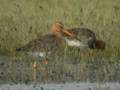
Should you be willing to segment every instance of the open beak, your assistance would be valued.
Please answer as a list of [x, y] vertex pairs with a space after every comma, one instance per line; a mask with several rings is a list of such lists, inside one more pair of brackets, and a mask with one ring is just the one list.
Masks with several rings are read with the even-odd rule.
[[67, 30], [63, 30], [63, 33], [71, 37], [72, 37], [76, 36]]

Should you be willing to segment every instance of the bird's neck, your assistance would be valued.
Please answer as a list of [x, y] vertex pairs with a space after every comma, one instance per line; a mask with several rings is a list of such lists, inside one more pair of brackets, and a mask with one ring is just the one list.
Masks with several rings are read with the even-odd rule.
[[62, 39], [62, 35], [60, 34], [53, 34], [53, 36], [57, 39]]

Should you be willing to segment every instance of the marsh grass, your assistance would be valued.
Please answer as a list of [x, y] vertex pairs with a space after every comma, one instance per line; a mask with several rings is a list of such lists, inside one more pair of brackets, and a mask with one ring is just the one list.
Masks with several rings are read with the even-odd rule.
[[[97, 65], [97, 67], [101, 67], [100, 71], [106, 67], [109, 66], [110, 63], [115, 64], [115, 65], [120, 63], [120, 41], [119, 43], [120, 35], [120, 4], [120, 0], [67, 0], [17, 0], [0, 0], [0, 51], [1, 55], [6, 55], [10, 56], [19, 57], [19, 56], [20, 55], [16, 54], [15, 49], [24, 45], [28, 42], [40, 36], [50, 32], [50, 29], [53, 22], [59, 21], [63, 22], [66, 28], [79, 27], [85, 27], [90, 29], [95, 33], [98, 40], [102, 40], [106, 43], [106, 47], [105, 50], [89, 50], [81, 51], [76, 49], [72, 49], [67, 47], [64, 47], [59, 50], [51, 57], [50, 56], [50, 61], [51, 65], [54, 64], [64, 64], [65, 67], [69, 67], [69, 64], [78, 64], [76, 63], [85, 64], [90, 64]], [[108, 63], [104, 66], [102, 66], [102, 63]], [[27, 57], [23, 55], [22, 55], [22, 57]], [[101, 79], [103, 79], [102, 77], [101, 75]], [[119, 64], [118, 67], [119, 69]], [[114, 69], [113, 72], [114, 74]]]
[[0, 11], [0, 51], [6, 53], [13, 53], [15, 49], [16, 48], [21, 46], [33, 39], [39, 37], [39, 36], [50, 32], [50, 28], [52, 23], [56, 21], [62, 21], [65, 26], [68, 27], [84, 27], [92, 29], [95, 33], [98, 39], [105, 41], [106, 45], [106, 50], [104, 51], [102, 56], [108, 58], [118, 58], [120, 54], [120, 45], [119, 40], [120, 32], [119, 27], [120, 29], [120, 17], [119, 19], [120, 14], [120, 10], [119, 0], [115, 0], [114, 2], [111, 0], [106, 0], [102, 1], [96, 0], [88, 1], [90, 0], [78, 0], [80, 1], [74, 0], [76, 1], [70, 0], [60, 0], [62, 1], [56, 0], [49, 1], [45, 0], [44, 1], [40, 0], [35, 0], [37, 1], [29, 0], [30, 1], [24, 0], [20, 1], [12, 0], [14, 1], [6, 0], [1, 0], [0, 3], [0, 9], [1, 7]]

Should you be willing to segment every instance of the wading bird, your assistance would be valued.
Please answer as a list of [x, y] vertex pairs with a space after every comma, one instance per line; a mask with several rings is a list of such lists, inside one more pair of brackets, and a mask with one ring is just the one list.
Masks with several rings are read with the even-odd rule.
[[95, 33], [91, 30], [87, 28], [75, 28], [65, 29], [63, 25], [64, 24], [58, 23], [62, 25], [60, 26], [63, 27], [58, 29], [63, 29], [60, 31], [64, 32], [63, 35], [64, 39], [68, 46], [72, 47], [76, 47], [80, 49], [90, 48], [91, 49], [105, 49], [105, 42], [100, 40], [96, 40], [96, 38]]
[[63, 32], [63, 37], [68, 46], [80, 48], [80, 49], [91, 48], [91, 49], [95, 48], [95, 44], [96, 38], [94, 32], [93, 32], [90, 30], [86, 28], [79, 28], [65, 29], [63, 25], [64, 24], [58, 23], [60, 24], [62, 28], [53, 29], [51, 30], [56, 30], [54, 31], [51, 32], [57, 32], [55, 31], [57, 30]]
[[55, 53], [60, 46], [62, 45], [63, 41], [62, 39], [64, 39], [63, 36], [64, 33], [67, 35], [67, 31], [65, 32], [64, 32], [63, 27], [63, 25], [62, 24], [57, 22], [58, 23], [54, 23], [52, 26], [52, 33], [41, 36], [38, 38], [31, 41], [25, 45], [21, 47], [16, 49], [16, 51], [28, 52], [26, 53], [34, 57], [40, 57], [44, 58], [45, 63], [47, 64], [49, 56], [50, 56]]

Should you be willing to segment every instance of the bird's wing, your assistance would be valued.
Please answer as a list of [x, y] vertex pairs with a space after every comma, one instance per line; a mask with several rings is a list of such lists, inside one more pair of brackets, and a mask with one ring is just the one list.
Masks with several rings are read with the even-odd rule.
[[48, 51], [53, 50], [51, 49], [57, 47], [58, 44], [57, 41], [56, 41], [54, 36], [49, 34], [47, 35], [41, 36], [38, 38], [31, 41], [25, 45], [15, 50], [20, 51]]

